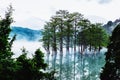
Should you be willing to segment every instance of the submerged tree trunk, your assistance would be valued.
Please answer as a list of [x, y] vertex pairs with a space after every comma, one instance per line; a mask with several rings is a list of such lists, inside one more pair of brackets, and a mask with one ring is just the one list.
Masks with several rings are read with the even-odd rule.
[[[60, 79], [61, 80], [62, 80], [62, 66], [63, 54], [63, 39], [61, 35], [60, 40], [60, 77], [59, 75]], [[62, 32], [62, 29], [61, 30]]]
[[57, 51], [56, 40], [56, 36], [54, 32], [53, 44], [53, 68], [55, 72], [56, 61], [57, 55]]
[[92, 49], [91, 43], [90, 46], [89, 51], [93, 50]]
[[50, 50], [48, 48], [47, 53], [47, 58], [48, 70], [49, 68], [49, 60], [50, 54]]
[[76, 56], [76, 47], [74, 47], [74, 80], [75, 80], [75, 68]]
[[56, 27], [57, 26], [53, 25], [53, 58], [54, 56], [53, 66], [54, 72], [55, 70], [56, 61], [57, 55], [57, 45], [56, 40], [57, 42], [56, 36], [57, 38], [56, 33]]
[[99, 53], [102, 48], [99, 44], [98, 52], [99, 50]]
[[78, 54], [80, 54], [80, 43], [78, 46]]
[[82, 61], [82, 80], [84, 80], [85, 76], [85, 72], [84, 74], [85, 70], [85, 56], [83, 56]]
[[56, 41], [56, 36], [54, 40], [55, 44], [54, 42], [53, 53], [53, 58], [54, 56], [53, 60], [54, 58], [53, 65], [54, 72], [55, 70], [56, 62], [57, 54]]
[[60, 73], [59, 74], [60, 80], [62, 80], [62, 66], [63, 54], [60, 54]]
[[70, 75], [69, 68], [70, 70], [69, 60], [70, 62], [69, 55], [70, 55], [69, 48], [69, 39], [68, 39], [66, 47], [66, 62], [67, 74], [67, 80], [69, 80]]
[[69, 61], [70, 63], [69, 54], [70, 56], [69, 52], [70, 54], [69, 49], [67, 49], [66, 52], [66, 65], [67, 73], [67, 77], [66, 75], [67, 80], [69, 80], [70, 76], [70, 68]]
[[75, 80], [75, 68], [76, 56], [76, 39], [77, 35], [76, 32], [77, 34], [76, 30], [77, 26], [76, 23], [77, 23], [75, 19], [75, 24], [74, 31], [75, 29], [74, 34], [74, 80]]
[[55, 51], [53, 51], [53, 65], [52, 63], [53, 67], [54, 72], [55, 70], [56, 64], [57, 52]]
[[[83, 74], [81, 73], [82, 71], [81, 72], [82, 69], [82, 64], [83, 54], [81, 54], [80, 63], [81, 63], [80, 66], [80, 75], [81, 75]], [[81, 80], [81, 76], [80, 76], [80, 80]]]
[[52, 47], [52, 67], [54, 70], [54, 52]]

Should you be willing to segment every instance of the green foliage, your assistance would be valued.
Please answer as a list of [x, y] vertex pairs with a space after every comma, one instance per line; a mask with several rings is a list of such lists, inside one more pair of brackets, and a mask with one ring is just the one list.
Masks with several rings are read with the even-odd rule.
[[54, 73], [52, 72], [45, 72], [46, 67], [47, 69], [47, 65], [48, 64], [44, 63], [44, 58], [43, 60], [44, 54], [39, 50], [41, 49], [37, 49], [34, 55], [33, 54], [33, 58], [27, 58], [27, 55], [28, 53], [23, 47], [22, 52], [23, 54], [21, 55], [17, 58], [12, 58], [13, 54], [13, 52], [11, 50], [12, 45], [16, 37], [16, 34], [10, 41], [9, 36], [11, 30], [10, 25], [13, 21], [12, 16], [11, 18], [12, 14], [12, 12], [13, 10], [11, 5], [8, 9], [8, 12], [6, 12], [5, 18], [1, 19], [0, 22], [0, 80], [45, 80], [43, 79], [48, 80], [46, 79], [50, 80], [51, 76], [54, 80]]
[[[22, 50], [23, 54], [18, 57], [16, 63], [17, 61], [17, 63], [19, 67], [16, 73], [16, 80], [37, 80], [44, 79], [50, 75], [50, 73], [48, 73], [44, 72], [45, 68], [46, 70], [47, 65], [48, 64], [44, 63], [44, 58], [43, 60], [44, 55], [43, 54], [40, 50], [41, 49], [37, 49], [34, 56], [32, 57], [34, 58], [27, 58], [27, 54], [28, 52], [24, 49]], [[42, 69], [43, 71], [41, 71]]]
[[14, 79], [13, 75], [14, 77], [14, 73], [16, 70], [16, 65], [15, 61], [11, 58], [13, 54], [13, 52], [11, 50], [12, 40], [13, 42], [14, 38], [10, 41], [9, 36], [11, 29], [10, 30], [10, 25], [13, 21], [12, 17], [11, 17], [13, 9], [12, 10], [12, 6], [9, 6], [8, 10], [5, 15], [5, 18], [1, 19], [0, 22], [0, 79], [3, 80], [10, 80], [8, 79], [13, 80]]
[[89, 46], [89, 45], [93, 47], [95, 49], [99, 48], [100, 47], [106, 47], [108, 43], [108, 36], [104, 29], [102, 28], [101, 24], [91, 24], [90, 27], [89, 27], [86, 29], [84, 29], [78, 34], [79, 38], [77, 38], [81, 40], [78, 40], [82, 42], [81, 43]]
[[42, 53], [40, 49], [37, 49], [34, 56], [33, 55], [33, 60], [35, 63], [36, 68], [38, 68], [38, 70], [42, 68], [43, 69], [45, 70], [47, 66], [46, 62], [45, 64], [44, 62], [44, 58], [43, 60], [44, 54], [45, 53]]
[[120, 60], [119, 62], [120, 58], [120, 35], [119, 37], [120, 31], [120, 24], [118, 25], [117, 26], [114, 30], [111, 37], [110, 38], [110, 42], [108, 46], [108, 51], [106, 53], [106, 60], [105, 58], [106, 62], [106, 63], [101, 74], [100, 79], [103, 80], [120, 80]]

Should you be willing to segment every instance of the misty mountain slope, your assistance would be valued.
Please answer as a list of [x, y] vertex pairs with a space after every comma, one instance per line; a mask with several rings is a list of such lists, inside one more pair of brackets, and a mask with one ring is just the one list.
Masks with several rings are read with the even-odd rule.
[[12, 29], [12, 30], [10, 34], [10, 37], [14, 36], [16, 33], [17, 37], [16, 35], [16, 40], [21, 40], [34, 41], [38, 41], [40, 38], [42, 34], [41, 35], [41, 30], [34, 30], [27, 28], [20, 27], [14, 26], [10, 28]]
[[116, 19], [115, 21], [108, 21], [107, 24], [106, 24], [103, 26], [107, 32], [108, 34], [112, 34], [112, 32], [116, 26], [116, 25], [120, 23], [120, 19]]

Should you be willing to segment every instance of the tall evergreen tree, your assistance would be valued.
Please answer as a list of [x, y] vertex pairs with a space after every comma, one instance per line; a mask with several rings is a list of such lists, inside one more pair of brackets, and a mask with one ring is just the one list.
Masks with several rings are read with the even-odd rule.
[[12, 58], [13, 52], [11, 50], [11, 46], [14, 39], [13, 39], [10, 41], [9, 35], [11, 31], [10, 25], [13, 21], [12, 17], [11, 17], [13, 9], [12, 6], [9, 6], [8, 10], [5, 15], [5, 18], [2, 18], [0, 21], [0, 79], [3, 80], [10, 80], [8, 79], [12, 80], [15, 78], [12, 76], [16, 75], [14, 73], [16, 70], [15, 63], [13, 59]]
[[112, 33], [112, 36], [110, 38], [110, 42], [108, 46], [108, 51], [106, 53], [106, 59], [105, 57], [106, 63], [101, 74], [100, 79], [103, 80], [120, 80], [120, 60], [119, 62], [120, 58], [120, 35], [119, 37], [120, 31], [120, 24], [118, 25], [117, 26]]

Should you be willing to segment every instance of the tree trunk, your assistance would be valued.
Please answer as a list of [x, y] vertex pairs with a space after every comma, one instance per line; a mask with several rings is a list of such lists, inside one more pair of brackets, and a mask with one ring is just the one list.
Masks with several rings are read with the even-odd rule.
[[56, 38], [56, 28], [57, 27], [53, 26], [53, 49], [54, 55], [53, 53], [54, 57], [54, 61], [53, 66], [54, 71], [55, 71], [56, 59], [57, 55], [57, 51]]
[[[60, 77], [59, 75], [60, 79], [61, 80], [62, 80], [62, 66], [63, 54], [63, 39], [61, 35], [60, 40]], [[61, 31], [62, 33], [62, 28]]]
[[47, 58], [48, 70], [49, 68], [49, 60], [50, 52], [48, 48], [47, 53]]
[[57, 53], [56, 51], [52, 52], [54, 53], [53, 56], [53, 68], [55, 72], [56, 63]]
[[75, 20], [75, 25], [74, 38], [74, 80], [75, 80], [75, 68], [76, 56], [76, 38], [77, 34], [76, 33], [76, 29], [77, 25], [76, 27], [76, 22]]
[[76, 56], [76, 46], [74, 49], [74, 80], [75, 80], [75, 68]]
[[59, 74], [60, 80], [64, 80], [62, 78], [62, 64], [63, 56], [64, 55], [60, 54], [60, 76]]
[[85, 67], [85, 57], [84, 55], [82, 62], [82, 76], [83, 80], [84, 80], [85, 74], [84, 72], [86, 71], [84, 71]]
[[75, 80], [75, 68], [76, 56], [76, 45], [74, 45], [74, 80]]
[[66, 44], [67, 42], [66, 47], [66, 62], [67, 74], [67, 80], [69, 80], [70, 75], [70, 71], [69, 73], [70, 69], [69, 71], [70, 67], [69, 62], [70, 61], [69, 56], [70, 55], [69, 48], [70, 38], [69, 33], [67, 37], [67, 41]]
[[69, 47], [66, 51], [66, 64], [67, 74], [67, 78], [66, 76], [67, 80], [69, 80], [70, 76], [70, 68], [69, 61], [70, 63], [69, 55], [70, 51], [69, 53]]
[[90, 46], [89, 50], [91, 51], [92, 49], [91, 43]]

